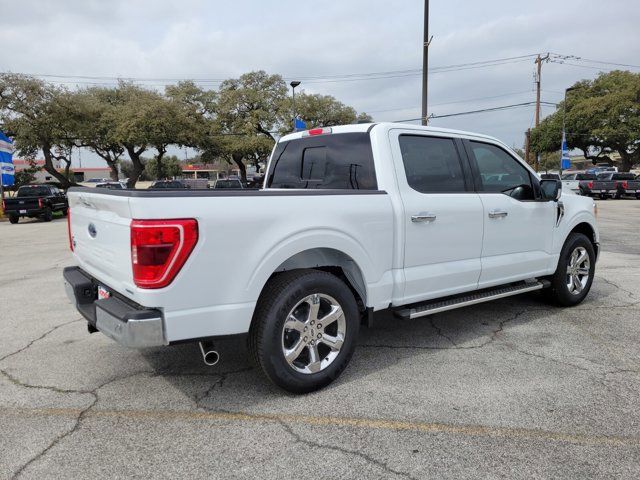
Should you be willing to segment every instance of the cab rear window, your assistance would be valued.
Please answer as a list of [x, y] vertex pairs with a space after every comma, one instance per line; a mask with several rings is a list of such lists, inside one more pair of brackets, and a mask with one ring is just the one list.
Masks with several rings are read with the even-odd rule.
[[267, 185], [270, 188], [315, 189], [346, 189], [377, 190], [377, 184], [369, 135], [363, 132], [322, 135], [297, 139], [279, 143], [273, 154]]

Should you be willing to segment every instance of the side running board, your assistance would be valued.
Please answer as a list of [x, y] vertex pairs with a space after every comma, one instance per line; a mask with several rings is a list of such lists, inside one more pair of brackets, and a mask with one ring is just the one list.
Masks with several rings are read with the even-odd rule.
[[525, 281], [484, 290], [454, 296], [443, 299], [439, 299], [417, 304], [409, 308], [404, 307], [395, 311], [396, 315], [402, 318], [413, 319], [445, 311], [472, 305], [489, 301], [510, 296], [542, 289], [548, 287], [550, 284], [548, 280]]

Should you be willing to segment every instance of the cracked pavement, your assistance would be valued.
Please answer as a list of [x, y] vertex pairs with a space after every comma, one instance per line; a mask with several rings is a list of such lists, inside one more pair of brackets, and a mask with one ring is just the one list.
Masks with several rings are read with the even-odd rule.
[[88, 335], [86, 325], [65, 298], [60, 272], [70, 261], [63, 218], [50, 222], [0, 223], [0, 426], [0, 478], [192, 477], [197, 478], [401, 478], [638, 478], [640, 474], [640, 414], [636, 408], [640, 392], [640, 254], [639, 239], [640, 200], [599, 201], [603, 253], [598, 264], [593, 289], [584, 304], [570, 310], [548, 306], [536, 295], [514, 297], [416, 320], [399, 320], [385, 313], [376, 315], [373, 328], [362, 328], [357, 351], [344, 375], [326, 390], [303, 396], [289, 395], [273, 386], [249, 363], [242, 338], [218, 341], [222, 361], [213, 368], [203, 365], [196, 345], [138, 350], [122, 348], [100, 334]]

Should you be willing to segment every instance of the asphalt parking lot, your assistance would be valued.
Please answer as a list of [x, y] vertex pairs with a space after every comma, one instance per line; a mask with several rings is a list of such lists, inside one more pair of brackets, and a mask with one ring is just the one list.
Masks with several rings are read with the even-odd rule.
[[292, 396], [272, 386], [247, 360], [242, 340], [219, 342], [222, 359], [216, 367], [205, 367], [195, 345], [142, 350], [126, 350], [99, 334], [88, 335], [85, 323], [64, 297], [61, 269], [70, 263], [65, 219], [0, 224], [0, 478], [188, 477], [193, 478], [499, 478], [640, 478], [640, 241], [640, 200], [598, 201], [603, 249], [591, 294], [580, 307], [563, 310], [545, 305], [537, 296], [516, 297], [408, 322], [379, 314], [373, 328], [362, 330], [359, 346], [348, 370], [326, 390], [304, 396]]

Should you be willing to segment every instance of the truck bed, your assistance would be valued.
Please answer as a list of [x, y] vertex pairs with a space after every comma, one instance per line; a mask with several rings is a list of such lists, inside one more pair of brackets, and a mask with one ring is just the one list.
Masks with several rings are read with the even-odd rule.
[[[75, 258], [80, 267], [105, 287], [145, 307], [161, 309], [164, 313], [169, 341], [205, 336], [208, 330], [226, 334], [246, 332], [258, 297], [269, 276], [284, 262], [302, 250], [320, 249], [328, 254], [334, 249], [348, 254], [362, 269], [368, 284], [363, 286], [373, 306], [383, 309], [382, 298], [388, 299], [393, 284], [391, 271], [394, 248], [393, 212], [390, 197], [382, 190], [100, 190], [85, 188], [71, 188], [68, 195], [72, 213], [71, 222]], [[200, 238], [187, 262], [170, 285], [156, 290], [139, 288], [133, 281], [130, 228], [132, 219], [180, 219], [185, 217], [197, 219]], [[381, 252], [376, 258], [371, 258], [370, 252]]]

